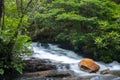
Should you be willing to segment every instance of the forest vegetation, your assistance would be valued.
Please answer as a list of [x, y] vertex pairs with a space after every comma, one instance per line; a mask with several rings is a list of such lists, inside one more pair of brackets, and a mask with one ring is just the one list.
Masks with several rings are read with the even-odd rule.
[[29, 30], [31, 34], [30, 35], [34, 41], [47, 42], [66, 42], [72, 45], [76, 50], [80, 50], [84, 53], [88, 53], [90, 55], [94, 56], [97, 60], [101, 60], [106, 62], [110, 62], [114, 60], [119, 60], [120, 54], [120, 5], [118, 0], [72, 0], [46, 0], [41, 2], [39, 6], [39, 7], [31, 19], [33, 21], [30, 23], [33, 23], [28, 30]]
[[13, 72], [14, 74], [14, 70], [20, 73], [22, 73], [23, 66], [23, 62], [22, 57], [23, 56], [27, 54], [29, 55], [31, 52], [31, 42], [33, 41], [46, 42], [66, 42], [70, 44], [75, 50], [81, 50], [84, 54], [88, 54], [94, 56], [95, 59], [100, 61], [109, 62], [116, 60], [120, 62], [120, 9], [120, 0], [0, 0], [0, 73], [1, 75], [5, 75], [7, 76], [12, 74], [8, 72]]

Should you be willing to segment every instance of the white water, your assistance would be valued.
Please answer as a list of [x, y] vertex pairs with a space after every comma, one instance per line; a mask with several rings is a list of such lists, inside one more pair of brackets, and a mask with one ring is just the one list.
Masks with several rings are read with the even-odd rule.
[[[58, 45], [48, 44], [47, 47], [43, 46], [39, 43], [40, 44], [36, 43], [31, 44], [33, 45], [33, 49], [34, 53], [32, 56], [33, 57], [43, 59], [49, 59], [54, 62], [58, 62], [63, 63], [70, 64], [70, 70], [71, 70], [77, 73], [77, 74], [86, 75], [91, 75], [91, 73], [87, 73], [80, 70], [78, 66], [78, 63], [84, 58], [80, 56], [75, 53], [75, 52], [68, 50], [63, 49], [58, 47]], [[106, 69], [115, 70], [120, 70], [120, 63], [119, 63], [115, 61], [111, 62], [113, 63], [107, 64], [106, 64], [102, 62], [95, 62], [100, 65], [100, 69], [99, 71]], [[92, 75], [99, 75], [99, 73], [92, 73]]]

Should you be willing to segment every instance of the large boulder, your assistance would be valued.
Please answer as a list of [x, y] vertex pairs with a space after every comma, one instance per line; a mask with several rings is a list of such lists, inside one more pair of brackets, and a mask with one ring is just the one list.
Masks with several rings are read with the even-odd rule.
[[94, 62], [96, 61], [92, 61], [94, 60], [87, 58], [82, 59], [79, 63], [79, 66], [82, 71], [89, 72], [95, 72], [99, 70], [100, 66], [99, 65]]

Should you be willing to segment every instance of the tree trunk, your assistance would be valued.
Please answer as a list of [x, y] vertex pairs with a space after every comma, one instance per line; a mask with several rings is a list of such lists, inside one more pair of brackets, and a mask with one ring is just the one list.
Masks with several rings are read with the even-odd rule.
[[0, 0], [0, 21], [1, 21], [3, 10], [3, 4], [4, 0]]

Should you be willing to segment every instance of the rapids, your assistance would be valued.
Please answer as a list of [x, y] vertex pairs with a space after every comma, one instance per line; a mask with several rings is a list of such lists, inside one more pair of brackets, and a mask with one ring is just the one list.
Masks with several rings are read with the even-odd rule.
[[[52, 61], [52, 62], [65, 63], [70, 65], [70, 70], [74, 71], [77, 75], [78, 74], [85, 76], [83, 75], [100, 75], [99, 72], [99, 71], [107, 69], [114, 70], [120, 70], [120, 63], [116, 62], [118, 61], [114, 61], [111, 63], [107, 64], [103, 62], [96, 62], [98, 65], [99, 63], [100, 69], [97, 73], [88, 73], [84, 72], [79, 69], [78, 64], [83, 58], [82, 56], [78, 55], [74, 52], [73, 51], [67, 50], [60, 48], [58, 44], [52, 44], [38, 43], [34, 43], [36, 42], [32, 43], [34, 54], [33, 52], [32, 57], [43, 59], [48, 59]], [[64, 66], [60, 67], [61, 66], [58, 66], [58, 70], [65, 70], [68, 69]]]

